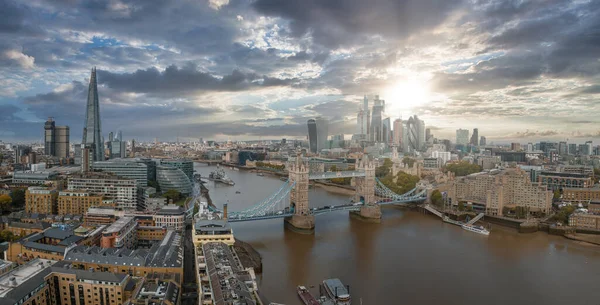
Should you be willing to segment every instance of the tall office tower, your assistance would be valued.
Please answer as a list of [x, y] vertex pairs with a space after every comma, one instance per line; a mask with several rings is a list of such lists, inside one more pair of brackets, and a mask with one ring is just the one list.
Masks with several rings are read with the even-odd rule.
[[97, 87], [96, 68], [92, 68], [91, 75], [88, 91], [88, 94], [83, 134], [82, 144], [84, 144], [92, 150], [90, 158], [91, 157], [93, 161], [104, 161], [104, 143], [102, 142], [98, 92]]
[[126, 157], [125, 152], [125, 141], [113, 140], [113, 141], [108, 143], [110, 143], [110, 159], [119, 158], [124, 158]]
[[69, 158], [69, 126], [56, 126], [54, 121], [51, 116], [45, 123], [44, 128], [45, 131], [44, 142], [45, 147], [44, 154], [54, 156], [61, 158]]
[[409, 119], [407, 123], [408, 144], [407, 145], [408, 151], [406, 152], [414, 152], [419, 150], [419, 125], [418, 120], [415, 115], [414, 117], [409, 117]]
[[120, 141], [123, 141], [123, 138], [121, 130], [118, 130], [117, 132], [116, 139]]
[[409, 152], [409, 126], [408, 121], [404, 121], [402, 124], [402, 148], [403, 152]]
[[318, 117], [316, 118], [315, 118], [317, 134], [317, 151], [321, 151], [323, 149], [328, 149], [329, 147], [328, 136], [328, 123], [329, 123], [327, 119], [322, 117]]
[[[368, 135], [370, 130], [370, 111], [369, 109], [367, 96], [365, 94], [364, 98], [362, 111], [363, 109], [363, 124], [362, 131], [363, 129], [365, 135]], [[367, 136], [366, 139], [369, 139], [369, 136]]]
[[364, 110], [361, 109], [363, 108], [359, 108], [357, 115], [357, 123], [356, 130], [355, 134], [366, 134], [366, 130], [364, 128], [364, 121], [365, 117], [364, 114]]
[[432, 136], [430, 128], [426, 128], [425, 131], [425, 140], [426, 142], [430, 142], [430, 140], [432, 141], [433, 136]]
[[482, 146], [486, 146], [486, 138], [485, 136], [481, 136], [480, 138], [479, 145]]
[[459, 145], [467, 145], [469, 142], [469, 130], [463, 129], [460, 129], [456, 130], [456, 144]]
[[56, 135], [55, 130], [55, 123], [52, 117], [49, 117], [44, 126], [45, 134], [44, 139], [44, 154], [47, 155], [54, 156], [55, 154]]
[[577, 144], [571, 143], [572, 144], [568, 144], [568, 154], [571, 155], [576, 155], [577, 153]]
[[113, 132], [109, 132], [109, 143], [113, 141], [114, 139], [114, 134]]
[[309, 149], [312, 153], [316, 153], [317, 151], [317, 129], [316, 122], [314, 119], [310, 119], [307, 121], [308, 129]]
[[527, 145], [526, 151], [529, 152], [533, 152], [534, 150], [534, 146], [530, 141]]
[[422, 150], [425, 143], [426, 138], [425, 137], [425, 124], [423, 120], [421, 120], [415, 115], [414, 117], [417, 124], [418, 130], [417, 128], [418, 133], [417, 142], [417, 150]]
[[391, 122], [391, 120], [388, 116], [388, 118], [385, 118], [382, 123], [382, 142], [389, 144], [393, 143], [392, 142]]
[[382, 142], [383, 138], [382, 131], [383, 126], [382, 123], [382, 113], [384, 110], [384, 101], [380, 100], [377, 94], [374, 99], [374, 104], [371, 116], [370, 139], [375, 142]]
[[393, 143], [401, 147], [402, 147], [403, 131], [403, 127], [402, 120], [400, 119], [395, 119], [393, 125]]
[[[135, 141], [133, 138], [131, 141], [131, 146], [130, 157], [133, 158], [135, 157]], [[201, 140], [200, 142], [202, 142]], [[283, 144], [285, 144], [284, 142]]]
[[587, 141], [585, 142], [587, 153], [587, 155], [593, 155], [593, 146], [592, 148], [593, 142], [591, 141]]
[[70, 158], [70, 130], [69, 126], [55, 126], [55, 132], [56, 136], [55, 137], [56, 142], [55, 147], [55, 156], [61, 158]]
[[479, 141], [478, 128], [474, 128], [473, 131], [473, 133], [471, 137], [470, 144], [474, 146], [479, 146]]
[[558, 149], [559, 155], [567, 155], [568, 151], [568, 147], [567, 142], [563, 141], [559, 142], [559, 147]]

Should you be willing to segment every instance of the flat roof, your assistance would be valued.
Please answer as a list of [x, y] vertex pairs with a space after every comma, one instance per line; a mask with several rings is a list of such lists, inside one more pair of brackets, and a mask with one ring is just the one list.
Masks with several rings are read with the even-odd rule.
[[102, 232], [105, 233], [113, 233], [118, 232], [124, 228], [127, 224], [135, 220], [134, 219], [134, 218], [129, 216], [125, 216], [120, 218], [113, 223], [107, 228]]
[[50, 273], [50, 267], [57, 262], [56, 261], [37, 258], [26, 263], [1, 276], [0, 277], [0, 304], [14, 304], [29, 294], [34, 289], [44, 282], [44, 277]]

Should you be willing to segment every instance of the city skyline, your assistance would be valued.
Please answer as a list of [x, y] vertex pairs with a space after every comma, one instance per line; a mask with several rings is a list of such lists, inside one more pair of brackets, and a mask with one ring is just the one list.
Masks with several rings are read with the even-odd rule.
[[507, 3], [502, 2], [470, 4], [453, 0], [437, 6], [430, 1], [377, 1], [377, 5], [367, 7], [360, 2], [348, 1], [333, 9], [320, 2], [303, 3], [303, 10], [292, 2], [210, 0], [205, 3], [134, 3], [117, 1], [119, 5], [89, 6], [77, 3], [27, 3], [8, 1], [2, 5], [7, 18], [1, 25], [3, 41], [0, 45], [0, 70], [3, 77], [0, 83], [0, 140], [43, 140], [39, 127], [49, 116], [70, 127], [72, 139], [80, 139], [90, 66], [98, 66], [98, 85], [103, 123], [112, 130], [127, 128], [127, 139], [213, 138], [218, 139], [297, 138], [306, 136], [306, 119], [322, 116], [330, 121], [330, 134], [352, 134], [355, 129], [356, 112], [364, 94], [378, 94], [386, 103], [386, 116], [392, 118], [419, 115], [438, 138], [452, 139], [456, 128], [479, 129], [489, 142], [504, 143], [541, 139], [583, 142], [600, 136], [596, 116], [600, 66], [596, 30], [599, 24], [600, 6], [597, 2]]

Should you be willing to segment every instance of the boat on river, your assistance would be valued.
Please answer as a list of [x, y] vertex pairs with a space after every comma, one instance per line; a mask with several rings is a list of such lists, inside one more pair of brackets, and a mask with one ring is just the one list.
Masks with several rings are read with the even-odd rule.
[[343, 285], [343, 283], [337, 277], [332, 279], [327, 279], [323, 281], [323, 285], [329, 297], [333, 300], [336, 305], [351, 305], [351, 297], [349, 293], [349, 287]]
[[464, 225], [460, 226], [465, 230], [480, 234], [488, 236], [490, 233], [490, 231], [486, 230], [483, 226], [479, 226], [475, 225], [464, 224]]
[[305, 305], [321, 305], [314, 297], [305, 286], [298, 286], [297, 288], [297, 292], [299, 297]]
[[236, 184], [227, 176], [227, 175], [223, 169], [218, 168], [217, 170], [211, 172], [209, 175], [208, 179], [212, 181], [219, 182], [232, 186]]

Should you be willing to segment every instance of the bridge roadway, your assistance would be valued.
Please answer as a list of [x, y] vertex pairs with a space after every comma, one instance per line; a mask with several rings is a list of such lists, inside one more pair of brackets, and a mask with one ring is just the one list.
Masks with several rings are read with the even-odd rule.
[[309, 174], [309, 180], [318, 180], [325, 179], [342, 178], [361, 177], [365, 177], [365, 172], [360, 170], [355, 170], [357, 171], [343, 171], [329, 172], [317, 173]]

